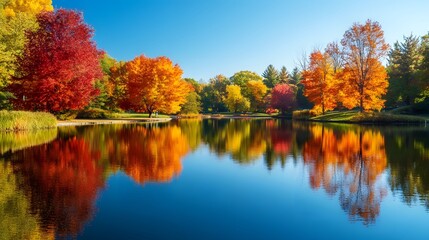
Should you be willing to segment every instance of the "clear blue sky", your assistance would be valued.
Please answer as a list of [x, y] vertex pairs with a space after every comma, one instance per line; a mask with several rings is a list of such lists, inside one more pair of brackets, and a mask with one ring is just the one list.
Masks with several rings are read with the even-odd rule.
[[423, 35], [429, 32], [429, 0], [423, 0], [303, 0], [297, 1], [277, 0], [102, 0], [53, 0], [54, 7], [79, 10], [83, 12], [85, 21], [95, 29], [95, 40], [99, 48], [104, 50], [117, 60], [130, 60], [141, 54], [151, 57], [165, 55], [181, 66], [184, 71], [184, 76], [206, 81], [217, 74], [231, 75], [240, 70], [250, 70], [261, 74], [270, 63], [279, 69], [283, 64], [290, 70], [297, 65], [297, 61], [304, 52], [308, 53], [315, 48], [324, 48], [326, 44], [334, 40], [340, 40], [344, 32], [355, 22], [364, 22], [367, 18], [380, 22], [385, 32], [386, 41], [391, 44], [409, 34]]

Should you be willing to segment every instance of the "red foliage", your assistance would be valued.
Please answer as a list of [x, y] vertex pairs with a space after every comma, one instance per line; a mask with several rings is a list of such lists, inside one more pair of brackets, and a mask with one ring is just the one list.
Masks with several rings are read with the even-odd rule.
[[296, 95], [295, 88], [294, 88], [287, 84], [277, 84], [273, 89], [271, 95], [271, 107], [277, 109], [278, 109], [283, 113], [291, 110], [295, 107], [296, 103]]
[[75, 110], [83, 108], [97, 93], [93, 86], [94, 80], [102, 76], [101, 67], [99, 61], [100, 56], [92, 39], [93, 30], [83, 22], [82, 15], [78, 12], [66, 10], [59, 10], [55, 12], [45, 12], [38, 15], [37, 20], [39, 27], [37, 31], [27, 33], [28, 40], [25, 47], [23, 55], [18, 58], [19, 77], [15, 77], [10, 89], [16, 95], [15, 106], [20, 109], [59, 112], [65, 110]]
[[22, 187], [30, 198], [31, 208], [32, 212], [38, 213], [43, 228], [54, 229], [59, 236], [73, 234], [78, 234], [82, 229], [85, 223], [93, 217], [94, 212], [94, 208], [93, 204], [96, 198], [98, 190], [104, 186], [103, 169], [96, 163], [100, 157], [100, 152], [91, 150], [90, 146], [86, 143], [84, 139], [75, 137], [64, 139], [57, 139], [50, 143], [30, 148], [15, 152], [12, 156], [15, 173], [19, 175], [22, 180]]

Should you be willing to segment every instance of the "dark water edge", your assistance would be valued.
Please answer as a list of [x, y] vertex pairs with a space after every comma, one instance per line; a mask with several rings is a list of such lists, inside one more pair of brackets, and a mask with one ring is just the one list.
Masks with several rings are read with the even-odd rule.
[[100, 239], [310, 239], [318, 238], [343, 239], [377, 239], [381, 238], [402, 239], [406, 238], [425, 239], [429, 205], [429, 129], [417, 126], [367, 126], [297, 122], [274, 120], [188, 119], [165, 123], [71, 127], [62, 127], [55, 130], [35, 133], [0, 134], [0, 239], [53, 239], [57, 238]]

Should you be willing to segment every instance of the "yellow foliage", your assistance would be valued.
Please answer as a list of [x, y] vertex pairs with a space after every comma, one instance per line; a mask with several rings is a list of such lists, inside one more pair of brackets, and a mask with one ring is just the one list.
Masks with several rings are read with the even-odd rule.
[[52, 0], [10, 0], [5, 4], [4, 11], [6, 16], [12, 17], [16, 16], [16, 14], [20, 12], [35, 15], [41, 12], [46, 11], [53, 11], [54, 9], [52, 5]]
[[250, 108], [250, 103], [248, 99], [247, 99], [242, 95], [240, 86], [236, 85], [230, 85], [226, 87], [227, 96], [224, 100], [225, 103], [230, 111], [235, 112], [242, 111], [246, 111]]

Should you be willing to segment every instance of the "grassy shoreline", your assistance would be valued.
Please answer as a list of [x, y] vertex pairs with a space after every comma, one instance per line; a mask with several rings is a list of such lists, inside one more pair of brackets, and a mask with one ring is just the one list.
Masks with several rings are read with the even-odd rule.
[[323, 114], [325, 115], [320, 115], [314, 116], [308, 111], [300, 111], [298, 112], [294, 112], [293, 120], [300, 121], [325, 122], [339, 123], [362, 124], [387, 125], [417, 124], [425, 124], [429, 123], [429, 117], [425, 116], [410, 115], [394, 114], [387, 112], [380, 112], [362, 113], [355, 111], [334, 111]]
[[99, 119], [78, 119], [59, 121], [58, 122], [57, 126], [59, 127], [70, 126], [78, 126], [97, 125], [118, 124], [127, 124], [144, 123], [167, 122], [171, 120], [171, 118], [145, 118], [139, 117], [141, 118], [122, 118], [124, 119], [119, 118]]
[[55, 116], [49, 113], [41, 112], [12, 111], [8, 111], [2, 110], [0, 113], [0, 132], [7, 132], [27, 130], [34, 130], [55, 128], [57, 125], [57, 120]]

